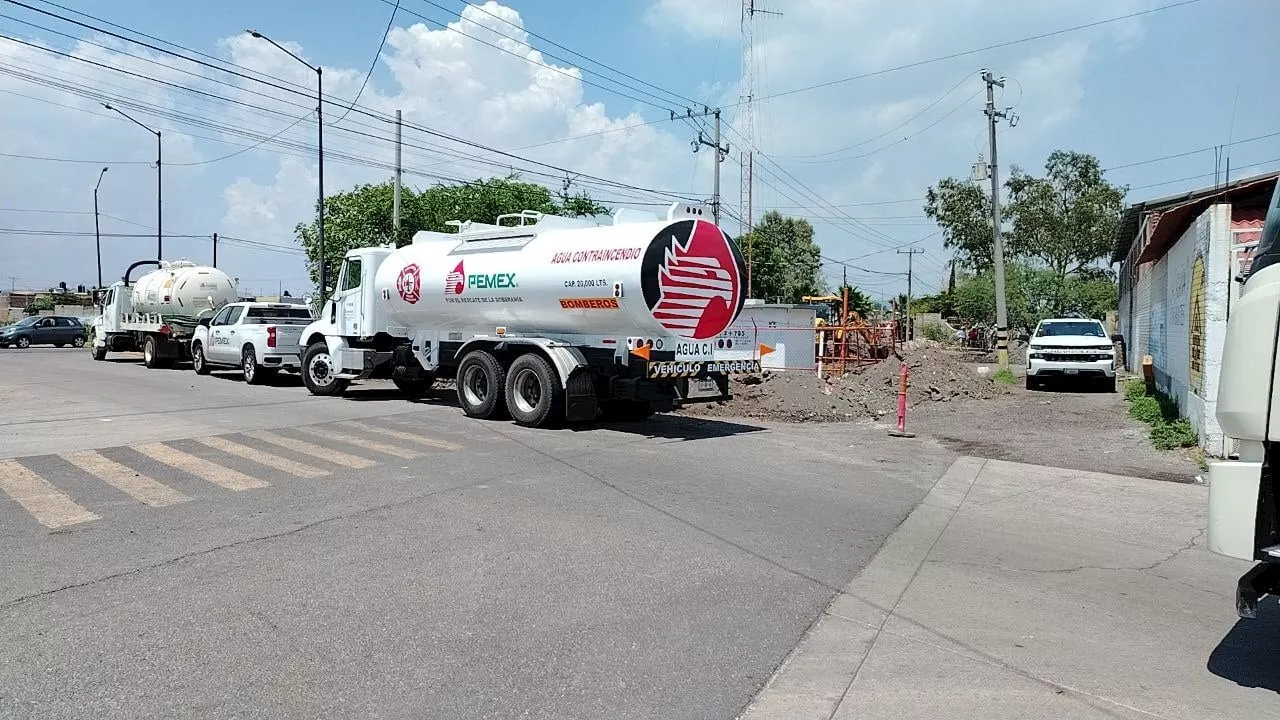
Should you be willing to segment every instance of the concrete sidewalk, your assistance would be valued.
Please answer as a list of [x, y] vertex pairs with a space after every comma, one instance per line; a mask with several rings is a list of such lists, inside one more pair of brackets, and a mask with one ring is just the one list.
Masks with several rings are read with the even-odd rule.
[[1203, 487], [965, 457], [958, 459], [868, 565], [836, 598], [743, 714], [744, 720], [875, 718], [1071, 718], [1280, 718], [1280, 610], [1272, 602], [1252, 621], [1237, 621], [1233, 604], [1235, 581], [1249, 565], [1212, 555], [1202, 548], [1207, 492]]

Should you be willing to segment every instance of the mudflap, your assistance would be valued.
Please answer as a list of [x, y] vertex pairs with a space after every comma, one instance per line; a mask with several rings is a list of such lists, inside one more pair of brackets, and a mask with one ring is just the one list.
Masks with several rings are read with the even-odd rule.
[[566, 420], [570, 422], [589, 421], [596, 419], [599, 409], [599, 404], [594, 377], [587, 368], [578, 368], [571, 373], [565, 387], [565, 404]]
[[1235, 598], [1238, 617], [1251, 619], [1256, 618], [1258, 602], [1267, 595], [1280, 595], [1280, 564], [1272, 563], [1260, 563], [1239, 579]]

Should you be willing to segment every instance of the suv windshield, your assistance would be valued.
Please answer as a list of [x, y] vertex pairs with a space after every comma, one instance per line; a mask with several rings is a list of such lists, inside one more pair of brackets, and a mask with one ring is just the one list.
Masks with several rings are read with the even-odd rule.
[[1106, 337], [1103, 328], [1099, 323], [1091, 321], [1081, 321], [1075, 322], [1065, 321], [1042, 323], [1036, 333], [1036, 337], [1057, 336], [1083, 336]]
[[24, 319], [16, 323], [15, 327], [23, 328], [28, 327], [34, 326], [41, 318], [37, 316], [33, 316]]

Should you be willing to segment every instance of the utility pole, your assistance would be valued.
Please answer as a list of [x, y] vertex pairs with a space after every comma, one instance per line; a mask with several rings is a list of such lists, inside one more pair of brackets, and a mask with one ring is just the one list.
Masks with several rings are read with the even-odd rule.
[[1010, 115], [1009, 110], [996, 111], [994, 101], [994, 86], [1004, 87], [1004, 78], [996, 79], [990, 71], [984, 71], [981, 76], [986, 86], [986, 102], [984, 112], [988, 116], [991, 193], [991, 211], [993, 226], [993, 257], [996, 300], [996, 345], [998, 365], [1002, 369], [1008, 367], [1008, 328], [1003, 249], [1001, 229], [996, 124], [1000, 119], [1009, 118], [1010, 126], [1016, 125], [1017, 115]]
[[906, 307], [904, 312], [906, 319], [906, 331], [908, 340], [913, 339], [913, 332], [911, 312], [912, 287], [913, 275], [913, 258], [915, 254], [921, 254], [926, 251], [916, 248], [909, 248], [905, 250], [900, 249], [896, 252], [899, 254], [908, 254], [907, 287], [907, 296]]
[[218, 233], [212, 233], [212, 265], [215, 269], [217, 266], [217, 259], [218, 237]]
[[716, 224], [720, 224], [722, 202], [721, 197], [721, 176], [720, 165], [728, 155], [729, 149], [729, 143], [721, 144], [721, 110], [717, 108], [711, 113], [715, 120], [715, 129], [714, 142], [709, 141], [699, 132], [697, 140], [692, 143], [694, 153], [698, 152], [701, 146], [711, 147], [716, 150], [716, 156], [713, 164], [714, 166], [712, 205], [713, 218]]
[[393, 202], [393, 224], [397, 243], [401, 226], [401, 197], [402, 175], [402, 110], [396, 109], [396, 132], [394, 189]]
[[103, 177], [110, 167], [103, 167], [100, 172], [99, 177], [94, 189], [94, 211], [95, 233], [95, 241], [97, 261], [97, 287], [101, 288], [103, 283], [100, 238], [99, 209], [99, 188]]
[[753, 293], [752, 276], [753, 261], [752, 254], [753, 239], [751, 235], [753, 228], [753, 162], [755, 133], [754, 110], [754, 82], [755, 52], [753, 22], [755, 14], [782, 16], [781, 12], [760, 9], [756, 7], [756, 0], [743, 0], [740, 24], [742, 39], [742, 61], [740, 79], [740, 109], [737, 119], [738, 131], [744, 143], [740, 153], [740, 236], [747, 236], [747, 293], [749, 298]]

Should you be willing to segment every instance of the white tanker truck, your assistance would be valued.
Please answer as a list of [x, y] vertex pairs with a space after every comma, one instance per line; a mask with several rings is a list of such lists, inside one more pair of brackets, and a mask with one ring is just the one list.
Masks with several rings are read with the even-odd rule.
[[627, 210], [617, 211], [611, 219], [558, 217], [528, 211], [498, 218], [496, 224], [454, 222], [457, 233], [418, 232], [408, 246], [360, 248], [347, 252], [335, 292], [303, 335], [303, 376], [306, 387], [317, 395], [337, 395], [354, 379], [389, 378], [407, 395], [422, 394], [436, 378], [456, 378], [458, 400], [467, 415], [483, 419], [509, 415], [522, 425], [543, 426], [598, 418], [638, 419], [688, 403], [728, 399], [730, 374], [760, 372], [758, 350], [751, 361], [717, 358], [734, 343], [723, 335], [745, 303], [745, 262], [727, 234], [705, 218], [705, 208], [676, 204], [663, 216]]
[[1280, 595], [1280, 453], [1280, 395], [1277, 391], [1277, 358], [1280, 351], [1280, 183], [1276, 183], [1259, 241], [1240, 295], [1229, 316], [1220, 374], [1216, 416], [1225, 435], [1240, 440], [1238, 460], [1211, 463], [1209, 473], [1208, 549], [1222, 555], [1258, 563], [1238, 580], [1236, 592], [1237, 613], [1242, 617], [1254, 618], [1259, 600], [1267, 595]]
[[[121, 279], [110, 286], [102, 300], [100, 314], [94, 319], [91, 352], [94, 360], [104, 360], [108, 352], [142, 351], [144, 363], [148, 368], [168, 367], [177, 359], [189, 359], [189, 341], [200, 318], [210, 315], [222, 306], [238, 299], [238, 291], [230, 277], [220, 270], [184, 260], [172, 261], [147, 260], [132, 263]], [[159, 267], [133, 281], [130, 277], [136, 268], [152, 264]]]

